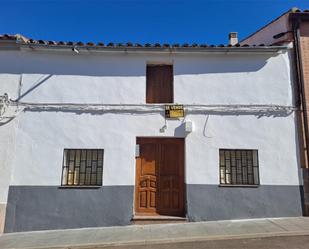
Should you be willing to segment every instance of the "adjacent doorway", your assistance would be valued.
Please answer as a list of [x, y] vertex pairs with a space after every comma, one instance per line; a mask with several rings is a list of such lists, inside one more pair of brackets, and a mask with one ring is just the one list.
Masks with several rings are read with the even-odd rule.
[[135, 215], [142, 216], [167, 216], [184, 217], [185, 213], [184, 206], [184, 138], [168, 138], [140, 137], [136, 139], [139, 146], [139, 155], [136, 159], [136, 172], [135, 195]]

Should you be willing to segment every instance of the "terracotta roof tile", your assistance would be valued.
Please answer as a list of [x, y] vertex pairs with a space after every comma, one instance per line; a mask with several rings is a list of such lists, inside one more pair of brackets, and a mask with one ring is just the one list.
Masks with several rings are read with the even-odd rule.
[[3, 40], [16, 40], [17, 39], [15, 35], [3, 34], [4, 35], [0, 35], [0, 39]]
[[68, 41], [67, 42], [63, 41], [56, 41], [38, 40], [30, 39], [18, 34], [14, 35], [4, 34], [0, 36], [0, 41], [10, 41], [15, 42], [21, 44], [32, 44], [46, 46], [66, 46], [70, 48], [74, 46], [83, 47], [93, 47], [97, 46], [101, 47], [118, 48], [132, 47], [139, 48], [193, 48], [213, 48], [236, 47], [264, 47], [264, 44], [254, 45], [250, 45], [246, 44], [242, 45], [238, 44], [234, 45], [235, 46], [221, 44], [217, 45], [199, 44], [195, 43], [189, 44], [190, 43], [185, 43], [181, 45], [177, 43], [173, 44], [166, 43], [160, 44], [162, 43], [153, 43], [155, 44], [148, 43], [144, 44], [128, 42], [126, 43], [115, 43], [111, 42], [107, 43], [100, 42], [96, 43], [92, 42], [87, 42], [85, 43], [81, 41], [76, 42]]

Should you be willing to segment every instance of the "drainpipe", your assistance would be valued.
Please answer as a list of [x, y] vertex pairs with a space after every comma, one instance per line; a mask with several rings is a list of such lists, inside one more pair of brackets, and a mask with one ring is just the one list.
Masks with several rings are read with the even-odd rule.
[[[304, 86], [304, 77], [302, 61], [301, 55], [300, 40], [300, 32], [299, 25], [300, 21], [298, 18], [294, 18], [292, 24], [294, 43], [294, 54], [296, 61], [297, 79], [298, 83], [298, 87], [300, 91], [300, 101], [302, 105], [303, 109], [304, 130], [305, 134], [306, 156], [307, 154], [307, 164], [309, 167], [309, 150], [308, 125], [307, 108], [305, 95]], [[300, 104], [299, 102], [298, 105]]]

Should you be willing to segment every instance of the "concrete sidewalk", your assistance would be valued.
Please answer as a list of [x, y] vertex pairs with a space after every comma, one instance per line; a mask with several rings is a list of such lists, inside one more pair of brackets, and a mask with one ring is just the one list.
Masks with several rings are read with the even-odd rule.
[[0, 236], [0, 249], [25, 248], [54, 248], [98, 248], [107, 246], [128, 245], [137, 245], [150, 244], [195, 241], [244, 238], [254, 238], [278, 236], [286, 236], [309, 235], [309, 218], [305, 217], [297, 217], [295, 218], [284, 218], [262, 219], [247, 220], [227, 221], [200, 222], [190, 223], [166, 224], [148, 225], [135, 225], [120, 227], [93, 228], [45, 231], [29, 232], [5, 234]]

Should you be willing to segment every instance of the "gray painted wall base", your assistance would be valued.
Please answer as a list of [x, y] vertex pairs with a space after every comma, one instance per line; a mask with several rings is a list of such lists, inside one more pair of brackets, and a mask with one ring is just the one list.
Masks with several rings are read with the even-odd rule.
[[266, 185], [261, 185], [256, 188], [242, 187], [220, 187], [216, 185], [200, 185], [190, 184], [186, 186], [187, 188], [187, 210], [189, 221], [223, 220], [256, 218], [277, 217], [285, 217], [302, 216], [303, 201], [301, 196], [302, 190], [302, 186], [288, 186]]
[[[96, 189], [65, 189], [54, 186], [10, 186], [8, 200], [6, 215], [5, 228], [6, 233], [13, 232], [37, 230], [74, 228], [107, 226], [126, 225], [130, 224], [133, 213], [134, 186], [106, 186]], [[190, 185], [186, 185], [187, 215], [190, 221], [222, 220], [256, 218], [275, 217], [286, 217], [301, 216], [303, 203], [301, 197], [302, 187], [296, 186], [260, 186], [256, 188], [234, 187], [220, 187], [216, 185]]]
[[60, 188], [56, 186], [10, 186], [9, 191], [4, 232], [8, 233], [11, 232], [73, 228], [106, 226], [119, 225], [129, 225], [131, 220], [133, 211], [133, 198], [134, 186], [105, 186], [95, 189], [86, 189]]

